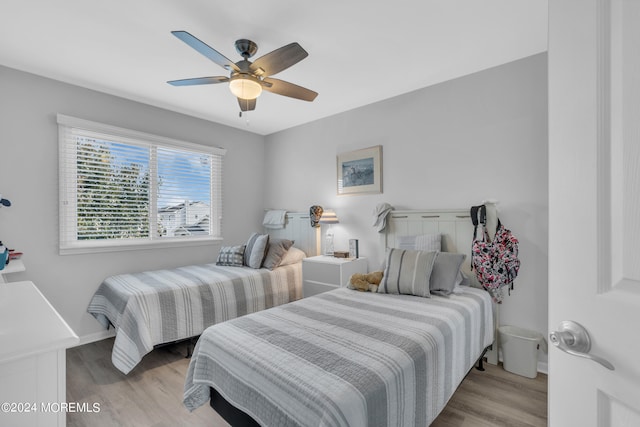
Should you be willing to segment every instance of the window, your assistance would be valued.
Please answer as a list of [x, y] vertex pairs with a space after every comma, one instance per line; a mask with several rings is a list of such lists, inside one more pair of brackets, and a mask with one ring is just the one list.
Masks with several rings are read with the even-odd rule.
[[60, 200], [60, 250], [61, 254], [129, 249], [159, 245], [188, 244], [221, 239], [222, 185], [222, 159], [227, 150], [179, 141], [66, 116], [58, 115], [59, 136]]

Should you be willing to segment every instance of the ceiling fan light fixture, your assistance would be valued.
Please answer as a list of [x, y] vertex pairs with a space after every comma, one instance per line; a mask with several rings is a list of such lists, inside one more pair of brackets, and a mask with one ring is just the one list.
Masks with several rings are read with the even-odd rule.
[[262, 87], [260, 83], [256, 79], [251, 76], [245, 75], [239, 75], [235, 76], [232, 76], [229, 86], [230, 90], [234, 96], [241, 99], [252, 100], [257, 98], [262, 92]]

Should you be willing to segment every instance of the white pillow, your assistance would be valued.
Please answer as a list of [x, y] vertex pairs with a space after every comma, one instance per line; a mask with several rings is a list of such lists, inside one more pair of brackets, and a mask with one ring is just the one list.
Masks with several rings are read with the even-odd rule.
[[429, 251], [441, 251], [441, 233], [436, 233], [434, 234], [414, 235], [398, 236], [395, 247], [402, 249]]
[[292, 264], [299, 262], [307, 256], [303, 251], [298, 248], [292, 246], [290, 247], [280, 263], [279, 266], [282, 266]]

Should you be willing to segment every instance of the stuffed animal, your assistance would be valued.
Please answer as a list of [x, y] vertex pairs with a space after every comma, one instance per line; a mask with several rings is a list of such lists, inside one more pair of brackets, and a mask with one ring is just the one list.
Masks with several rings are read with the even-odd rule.
[[383, 276], [383, 271], [376, 271], [366, 275], [366, 280], [371, 284], [378, 285], [381, 283]]
[[356, 273], [351, 276], [349, 283], [348, 288], [353, 289], [360, 291], [368, 291], [368, 290], [369, 285], [366, 279], [366, 275], [364, 274]]
[[367, 292], [377, 292], [378, 286], [382, 279], [383, 275], [383, 271], [377, 271], [368, 274], [364, 274], [356, 273], [351, 276], [349, 283], [347, 287], [350, 289], [354, 289], [360, 291]]

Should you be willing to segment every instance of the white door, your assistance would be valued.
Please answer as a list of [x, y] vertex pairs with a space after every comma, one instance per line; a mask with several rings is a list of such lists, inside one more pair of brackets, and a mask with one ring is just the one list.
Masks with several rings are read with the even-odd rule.
[[568, 354], [551, 344], [549, 351], [549, 425], [553, 427], [640, 426], [640, 0], [549, 0], [549, 332], [557, 331], [562, 321], [575, 321], [585, 328], [592, 340], [589, 354], [601, 357], [616, 367], [613, 371], [592, 360]]

